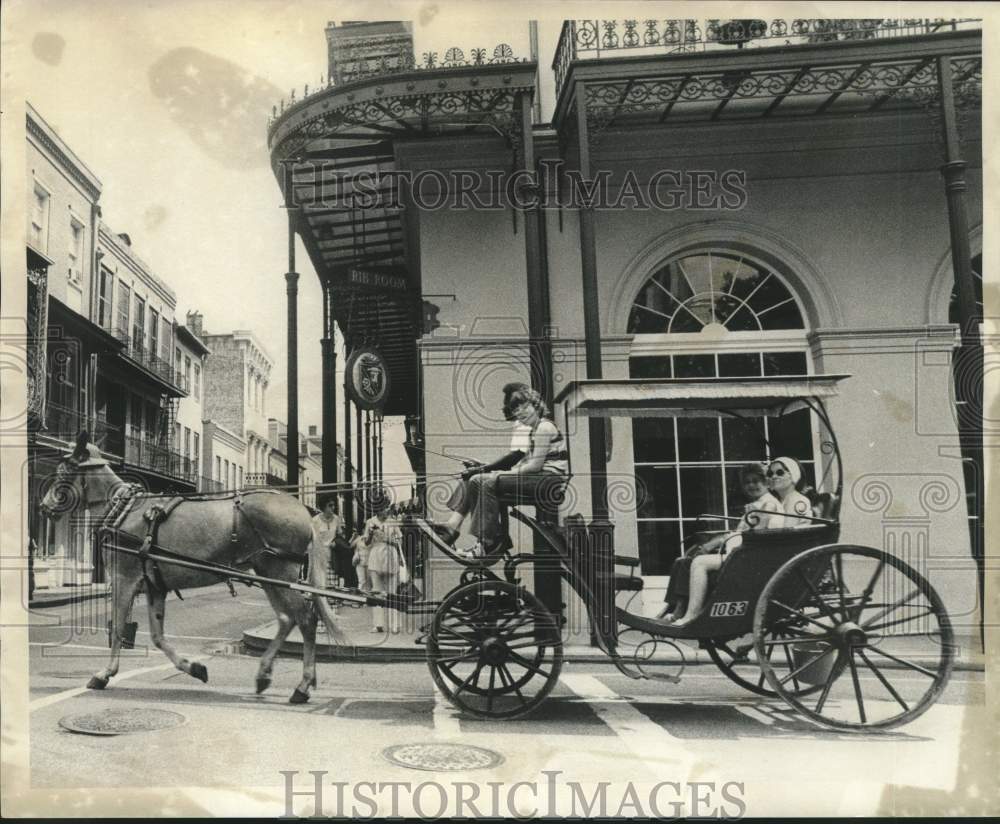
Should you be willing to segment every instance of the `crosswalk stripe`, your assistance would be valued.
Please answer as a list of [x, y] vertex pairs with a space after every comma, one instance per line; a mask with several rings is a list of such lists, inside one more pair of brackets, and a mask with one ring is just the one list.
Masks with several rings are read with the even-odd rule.
[[629, 703], [616, 701], [620, 696], [594, 676], [583, 674], [562, 674], [559, 680], [581, 698], [592, 700], [594, 709], [599, 718], [611, 729], [627, 748], [655, 773], [662, 767], [668, 767], [675, 772], [679, 764], [689, 768], [694, 762], [693, 755], [682, 742]]

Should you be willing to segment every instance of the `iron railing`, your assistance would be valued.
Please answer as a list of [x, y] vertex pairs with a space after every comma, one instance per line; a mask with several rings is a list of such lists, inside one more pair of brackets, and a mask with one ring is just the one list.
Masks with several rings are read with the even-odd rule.
[[184, 456], [168, 448], [143, 438], [128, 435], [124, 437], [124, 462], [140, 468], [156, 471], [166, 475], [193, 483], [196, 481], [195, 466], [193, 459]]
[[272, 473], [267, 472], [249, 472], [244, 474], [244, 486], [249, 487], [282, 486], [287, 482]]
[[172, 385], [186, 392], [188, 392], [182, 375], [174, 369], [170, 362], [160, 357], [155, 352], [135, 343], [134, 338], [130, 335], [128, 330], [118, 327], [114, 334], [121, 341], [126, 344], [122, 354]]
[[121, 456], [123, 451], [122, 431], [120, 427], [111, 424], [101, 416], [91, 419], [81, 411], [52, 402], [47, 402], [45, 408], [45, 431], [49, 436], [69, 442], [73, 442], [80, 431], [85, 429], [90, 433], [92, 442], [98, 445], [101, 450], [107, 454]]
[[283, 98], [273, 107], [268, 122], [269, 129], [290, 110], [309, 98], [335, 86], [375, 77], [444, 69], [453, 69], [513, 63], [526, 63], [528, 58], [516, 58], [510, 45], [501, 42], [491, 52], [484, 48], [471, 48], [468, 57], [463, 49], [455, 47], [448, 48], [442, 55], [437, 51], [422, 52], [420, 61], [416, 59], [411, 47], [400, 48], [396, 53], [369, 58], [361, 56], [356, 59], [339, 61], [338, 72], [341, 77], [338, 85], [337, 78], [320, 76], [318, 85], [305, 84], [300, 98], [293, 88], [288, 99]]
[[961, 29], [981, 28], [981, 19], [931, 19], [719, 19], [678, 19], [570, 20], [564, 21], [552, 66], [555, 77], [557, 99], [561, 93], [571, 62], [578, 60], [635, 55], [664, 55], [749, 47], [778, 47], [791, 45], [852, 40], [866, 40], [930, 34]]

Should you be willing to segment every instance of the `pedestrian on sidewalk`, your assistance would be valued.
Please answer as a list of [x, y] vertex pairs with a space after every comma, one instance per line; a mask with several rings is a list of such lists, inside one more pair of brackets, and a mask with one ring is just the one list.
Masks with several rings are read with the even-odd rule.
[[[369, 549], [368, 570], [373, 590], [392, 595], [397, 593], [402, 537], [398, 524], [389, 518], [389, 503], [383, 498], [376, 515], [366, 521], [363, 537]], [[386, 627], [383, 607], [372, 607], [372, 632], [384, 632]], [[389, 610], [389, 624], [392, 633], [399, 633], [399, 616], [397, 610]]]
[[[332, 588], [340, 585], [335, 555], [335, 547], [337, 539], [343, 532], [343, 520], [335, 510], [335, 498], [331, 495], [321, 502], [321, 511], [312, 520], [313, 542], [316, 547], [324, 548], [328, 554], [328, 562], [326, 578], [327, 587]], [[333, 608], [335, 615], [338, 611], [338, 602], [328, 598], [330, 604]]]

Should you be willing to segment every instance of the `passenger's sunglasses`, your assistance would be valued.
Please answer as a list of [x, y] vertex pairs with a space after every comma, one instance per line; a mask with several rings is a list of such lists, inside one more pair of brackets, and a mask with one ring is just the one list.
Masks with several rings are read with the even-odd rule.
[[780, 468], [776, 470], [768, 470], [766, 473], [766, 477], [770, 478], [773, 477], [781, 477], [787, 474], [786, 470]]

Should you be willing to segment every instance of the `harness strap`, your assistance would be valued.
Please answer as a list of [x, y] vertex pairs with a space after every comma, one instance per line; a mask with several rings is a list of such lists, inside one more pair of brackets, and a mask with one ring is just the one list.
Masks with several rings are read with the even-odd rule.
[[[164, 504], [154, 504], [142, 515], [147, 524], [147, 531], [139, 551], [139, 555], [144, 579], [148, 587], [154, 587], [159, 591], [166, 591], [167, 588], [158, 564], [155, 559], [151, 561], [154, 579], [150, 578], [147, 569], [148, 555], [150, 550], [157, 542], [159, 527], [184, 499], [180, 497], [175, 497]], [[174, 590], [177, 595], [181, 597], [178, 591]]]

